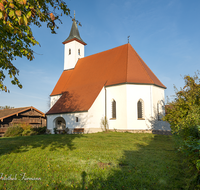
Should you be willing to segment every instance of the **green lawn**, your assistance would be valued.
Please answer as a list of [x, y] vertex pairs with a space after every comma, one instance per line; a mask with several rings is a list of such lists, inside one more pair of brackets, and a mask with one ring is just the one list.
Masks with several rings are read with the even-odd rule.
[[186, 185], [186, 180], [185, 167], [182, 163], [181, 158], [175, 150], [173, 141], [171, 136], [148, 134], [137, 134], [110, 132], [108, 133], [102, 133], [78, 135], [43, 135], [24, 137], [0, 138], [0, 173], [0, 177], [15, 178], [14, 180], [0, 180], [0, 189], [48, 189], [138, 189], [159, 189], [185, 189]]

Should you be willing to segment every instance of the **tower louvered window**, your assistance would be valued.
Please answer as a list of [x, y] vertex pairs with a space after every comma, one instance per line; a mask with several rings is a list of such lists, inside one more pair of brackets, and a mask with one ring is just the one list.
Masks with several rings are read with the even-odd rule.
[[142, 101], [140, 99], [137, 104], [138, 118], [139, 119], [143, 119], [144, 117], [143, 112], [143, 108], [144, 106]]
[[114, 99], [112, 102], [112, 118], [116, 118], [116, 101]]
[[71, 55], [71, 49], [69, 49], [69, 55]]
[[80, 55], [80, 49], [78, 49], [78, 55]]

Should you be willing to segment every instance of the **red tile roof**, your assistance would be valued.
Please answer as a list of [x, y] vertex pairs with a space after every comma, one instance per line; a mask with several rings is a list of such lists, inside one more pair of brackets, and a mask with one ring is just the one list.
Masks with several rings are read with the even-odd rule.
[[159, 80], [150, 69], [144, 62], [130, 44], [126, 44], [100, 53], [99, 53], [83, 58], [79, 59], [74, 69], [70, 70], [65, 70], [62, 74], [50, 96], [54, 95], [63, 94], [59, 100], [55, 104], [46, 114], [64, 113], [84, 111], [88, 111], [91, 106], [100, 92], [104, 85], [106, 86], [126, 83], [141, 84], [150, 84], [158, 86], [164, 88], [166, 88]]

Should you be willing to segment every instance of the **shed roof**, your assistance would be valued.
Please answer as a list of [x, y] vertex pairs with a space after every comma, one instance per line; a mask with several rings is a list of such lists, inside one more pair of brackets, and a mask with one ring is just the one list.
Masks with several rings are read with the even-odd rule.
[[100, 53], [99, 53], [83, 58], [79, 59], [74, 69], [68, 70], [63, 71], [61, 76], [51, 94], [51, 96], [61, 94], [63, 95], [60, 98], [54, 105], [46, 114], [66, 113], [85, 111], [89, 110], [95, 100], [103, 87], [112, 85], [132, 83], [133, 84], [143, 84], [154, 85], [158, 86], [162, 88], [166, 88], [154, 74], [137, 53], [129, 43]]
[[42, 116], [45, 116], [45, 114], [37, 109], [31, 106], [27, 107], [22, 107], [18, 108], [4, 109], [0, 110], [0, 120], [2, 120], [6, 118], [10, 117], [14, 115], [19, 114], [30, 109], [33, 109], [40, 113]]

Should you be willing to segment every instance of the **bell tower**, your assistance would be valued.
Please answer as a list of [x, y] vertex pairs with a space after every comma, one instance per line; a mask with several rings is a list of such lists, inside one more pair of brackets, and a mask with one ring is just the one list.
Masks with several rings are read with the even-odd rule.
[[83, 58], [84, 56], [84, 46], [87, 45], [81, 38], [78, 29], [77, 24], [75, 18], [75, 12], [74, 14], [74, 18], [71, 20], [73, 21], [70, 33], [68, 37], [63, 43], [65, 47], [64, 48], [64, 70], [66, 70], [73, 69], [75, 66], [79, 58]]

